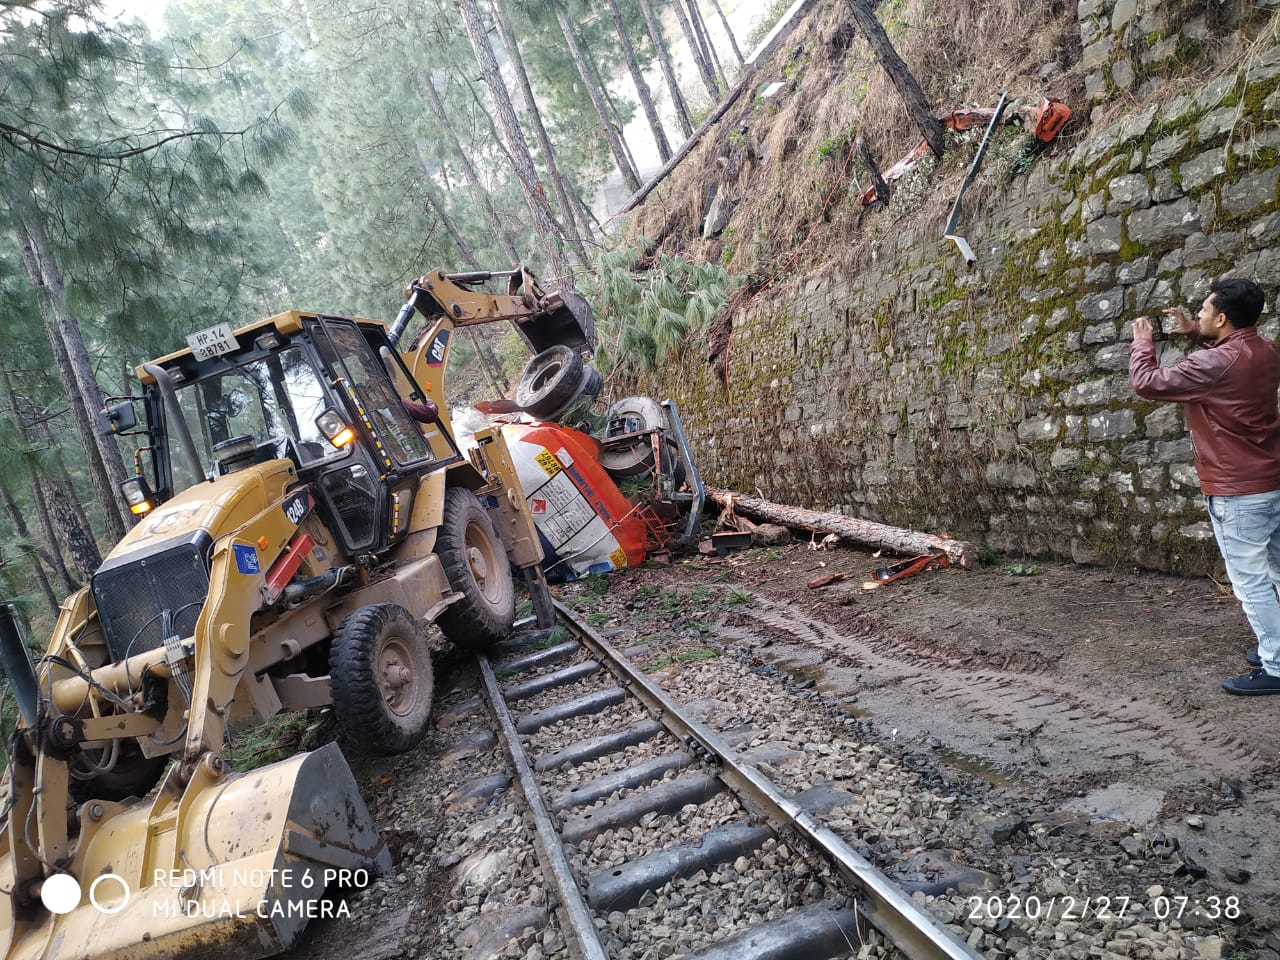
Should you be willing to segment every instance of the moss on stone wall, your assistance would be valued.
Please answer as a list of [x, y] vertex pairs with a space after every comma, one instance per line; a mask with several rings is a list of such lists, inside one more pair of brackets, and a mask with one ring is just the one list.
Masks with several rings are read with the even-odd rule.
[[1092, 133], [1068, 155], [1049, 156], [965, 230], [980, 260], [967, 270], [950, 243], [933, 236], [899, 244], [895, 254], [850, 276], [838, 268], [773, 287], [763, 301], [735, 316], [724, 386], [694, 349], [654, 384], [640, 387], [677, 398], [704, 473], [712, 482], [777, 499], [975, 539], [998, 550], [1201, 572], [1218, 564], [1178, 422], [1165, 405], [1135, 399], [1127, 384], [1128, 323], [1137, 315], [1196, 298], [1215, 273], [1248, 266], [1273, 299], [1280, 290], [1280, 229], [1275, 178], [1257, 176], [1275, 166], [1280, 137], [1265, 121], [1277, 105], [1279, 47], [1248, 57], [1238, 70]]

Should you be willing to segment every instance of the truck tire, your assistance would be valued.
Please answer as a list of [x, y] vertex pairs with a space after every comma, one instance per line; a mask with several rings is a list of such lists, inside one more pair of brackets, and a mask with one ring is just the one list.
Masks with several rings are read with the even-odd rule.
[[447, 608], [436, 621], [445, 637], [459, 647], [476, 650], [490, 646], [508, 635], [515, 620], [515, 596], [510, 567], [504, 546], [494, 530], [489, 513], [470, 490], [459, 486], [446, 489], [443, 517], [436, 544], [436, 551], [450, 584], [462, 597]]
[[580, 354], [566, 346], [556, 345], [537, 354], [526, 364], [516, 388], [516, 402], [534, 417], [547, 419], [576, 399], [584, 385], [584, 363]]
[[335, 715], [344, 740], [358, 750], [388, 755], [406, 752], [418, 744], [426, 733], [432, 705], [433, 679], [430, 651], [421, 631], [408, 611], [396, 604], [383, 603], [360, 607], [346, 618], [333, 637], [330, 653], [330, 683]]

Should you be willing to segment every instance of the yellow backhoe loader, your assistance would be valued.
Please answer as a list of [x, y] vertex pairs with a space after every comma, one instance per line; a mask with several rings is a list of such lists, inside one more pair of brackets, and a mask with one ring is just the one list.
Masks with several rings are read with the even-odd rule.
[[[19, 710], [18, 728], [6, 739], [7, 769], [0, 791], [0, 956], [7, 960], [265, 957], [292, 946], [309, 919], [325, 914], [325, 887], [387, 871], [392, 864], [337, 744], [245, 773], [235, 773], [223, 755], [228, 735], [284, 711], [331, 704], [347, 750], [392, 754], [413, 748], [427, 729], [434, 683], [424, 628], [433, 621], [458, 646], [483, 647], [507, 634], [515, 617], [513, 566], [528, 579], [540, 621], [551, 618], [538, 536], [500, 431], [481, 430], [464, 457], [445, 408], [443, 378], [453, 326], [509, 320], [540, 355], [554, 347], [588, 352], [595, 342], [590, 310], [574, 295], [545, 294], [526, 271], [512, 270], [506, 295], [479, 293], [467, 285], [495, 275], [429, 275], [412, 286], [395, 324], [292, 311], [234, 330], [223, 324], [190, 335], [187, 348], [139, 366], [141, 397], [114, 398], [102, 415], [111, 430], [134, 439], [136, 472], [121, 492], [138, 521], [85, 586], [65, 601], [45, 653], [33, 662], [12, 606], [0, 606], [0, 661]], [[578, 366], [556, 402], [598, 387]], [[427, 324], [404, 353], [396, 345], [418, 313]]]

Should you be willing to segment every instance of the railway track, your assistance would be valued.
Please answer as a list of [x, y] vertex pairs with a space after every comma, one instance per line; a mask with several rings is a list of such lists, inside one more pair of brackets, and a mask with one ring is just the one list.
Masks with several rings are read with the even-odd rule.
[[[518, 635], [479, 659], [485, 695], [528, 808], [539, 858], [572, 954], [587, 960], [607, 960], [628, 937], [628, 911], [653, 905], [677, 883], [695, 880], [713, 933], [691, 937], [684, 955], [699, 960], [807, 960], [858, 955], [873, 928], [911, 960], [972, 960], [979, 955], [920, 910], [909, 896], [824, 825], [823, 816], [858, 799], [830, 785], [819, 785], [790, 796], [764, 776], [756, 764], [768, 761], [767, 747], [744, 748], [764, 732], [747, 726], [719, 733], [650, 680], [646, 674], [563, 605], [556, 606], [569, 638], [551, 643], [545, 630]], [[599, 719], [605, 712], [631, 720], [609, 730]], [[608, 837], [625, 836], [624, 853]]]

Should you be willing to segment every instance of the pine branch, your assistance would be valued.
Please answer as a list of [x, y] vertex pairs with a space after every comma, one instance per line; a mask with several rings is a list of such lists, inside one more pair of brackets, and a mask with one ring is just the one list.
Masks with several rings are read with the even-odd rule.
[[76, 156], [103, 162], [114, 162], [152, 153], [166, 144], [179, 140], [212, 137], [226, 141], [242, 138], [277, 118], [281, 106], [291, 100], [287, 98], [278, 103], [268, 115], [239, 130], [229, 131], [219, 129], [174, 131], [152, 142], [121, 151], [109, 152], [81, 148], [57, 143], [32, 133], [20, 127], [0, 121], [0, 138], [8, 142], [17, 149], [32, 153], [31, 147], [61, 155]]

